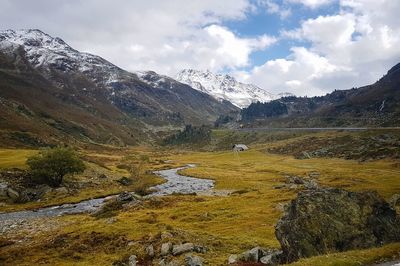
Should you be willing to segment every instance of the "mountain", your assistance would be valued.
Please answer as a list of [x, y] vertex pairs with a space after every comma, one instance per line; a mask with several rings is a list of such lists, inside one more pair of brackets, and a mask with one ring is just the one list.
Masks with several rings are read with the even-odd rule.
[[[232, 77], [228, 75], [214, 74], [209, 71], [204, 71], [206, 72], [190, 69], [185, 69], [178, 73], [176, 79], [181, 82], [189, 85], [197, 90], [208, 94], [219, 100], [224, 100], [229, 101], [237, 107], [242, 108], [249, 106], [253, 102], [267, 102], [281, 97], [281, 96], [270, 93], [252, 84], [246, 84], [239, 82]], [[281, 95], [285, 97], [285, 94]]]
[[144, 140], [156, 138], [157, 132], [190, 124], [210, 124], [223, 114], [239, 110], [228, 102], [218, 101], [211, 97], [171, 78], [153, 72], [133, 73], [124, 70], [98, 56], [77, 51], [60, 39], [52, 37], [39, 30], [0, 31], [0, 130], [7, 133], [1, 134], [0, 143], [11, 140], [38, 143], [58, 140], [120, 144], [137, 144]]
[[253, 104], [241, 111], [242, 120], [251, 124], [255, 124], [267, 126], [284, 126], [307, 127], [340, 126], [400, 126], [400, 63], [388, 70], [386, 75], [372, 85], [346, 90], [337, 90], [324, 96], [316, 97], [286, 97], [266, 103]]

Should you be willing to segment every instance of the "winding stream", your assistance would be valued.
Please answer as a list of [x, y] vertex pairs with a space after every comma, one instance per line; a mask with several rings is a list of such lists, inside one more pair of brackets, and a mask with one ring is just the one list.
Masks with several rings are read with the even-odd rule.
[[[202, 179], [185, 176], [179, 174], [178, 171], [196, 166], [188, 164], [187, 166], [178, 168], [156, 171], [154, 173], [162, 177], [168, 181], [164, 183], [151, 188], [157, 190], [146, 197], [168, 195], [176, 193], [183, 194], [188, 194], [205, 191], [212, 189], [214, 185], [214, 181], [207, 179]], [[113, 196], [87, 200], [72, 204], [66, 204], [55, 206], [42, 208], [35, 210], [0, 213], [0, 221], [24, 219], [44, 217], [50, 217], [59, 216], [67, 214], [74, 214], [88, 212], [93, 212], [103, 205], [106, 200]]]

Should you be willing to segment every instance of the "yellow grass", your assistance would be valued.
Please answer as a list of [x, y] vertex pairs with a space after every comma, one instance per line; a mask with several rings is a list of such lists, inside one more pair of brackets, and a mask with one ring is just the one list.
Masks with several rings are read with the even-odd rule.
[[[94, 254], [83, 251], [75, 251], [81, 258], [77, 260], [58, 256], [59, 250], [51, 249], [43, 251], [41, 246], [31, 250], [26, 249], [27, 255], [20, 261], [37, 263], [45, 256], [50, 264], [69, 265], [107, 265], [130, 254], [143, 255], [143, 247], [152, 236], [164, 231], [169, 231], [178, 235], [175, 241], [188, 241], [207, 246], [210, 250], [202, 256], [211, 265], [225, 265], [229, 254], [239, 253], [258, 245], [267, 248], [280, 246], [274, 235], [274, 226], [282, 214], [278, 204], [288, 202], [296, 196], [296, 191], [272, 188], [284, 181], [283, 175], [288, 174], [304, 176], [314, 172], [319, 172], [318, 182], [323, 185], [341, 187], [355, 191], [374, 189], [386, 198], [400, 192], [400, 169], [391, 161], [380, 161], [364, 163], [349, 160], [333, 159], [321, 159], [297, 160], [291, 157], [268, 154], [261, 147], [236, 155], [231, 152], [169, 152], [172, 154], [146, 151], [143, 152], [152, 156], [152, 163], [149, 169], [158, 169], [168, 166], [159, 162], [168, 159], [174, 161], [170, 165], [182, 165], [194, 162], [198, 167], [182, 171], [186, 174], [197, 177], [215, 179], [216, 189], [226, 189], [238, 192], [226, 197], [194, 196], [173, 196], [165, 197], [156, 202], [145, 203], [142, 207], [123, 210], [116, 217], [118, 221], [110, 225], [103, 219], [96, 219], [87, 215], [62, 216], [60, 219], [69, 224], [53, 234], [68, 233], [74, 235], [83, 235], [93, 231], [106, 235], [111, 234], [122, 234], [130, 241], [141, 244], [120, 248], [109, 254], [106, 247]], [[399, 257], [400, 243], [373, 249], [326, 255], [299, 261], [294, 265], [361, 265], [358, 263], [369, 263], [385, 258]], [[107, 166], [114, 167], [118, 162], [114, 161]], [[126, 152], [136, 154], [139, 150]], [[40, 241], [48, 241], [48, 236]], [[158, 241], [155, 248], [160, 248]]]
[[19, 149], [0, 149], [0, 169], [3, 168], [26, 168], [26, 159], [27, 157], [35, 154], [39, 151], [35, 150]]

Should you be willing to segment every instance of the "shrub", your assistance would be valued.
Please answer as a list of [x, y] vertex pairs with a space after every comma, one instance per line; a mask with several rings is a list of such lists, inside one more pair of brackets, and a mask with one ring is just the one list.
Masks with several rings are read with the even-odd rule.
[[56, 148], [43, 150], [39, 154], [32, 156], [28, 158], [27, 163], [30, 168], [31, 175], [36, 181], [57, 187], [61, 184], [65, 175], [70, 174], [74, 174], [79, 173], [84, 171], [85, 167], [84, 163], [73, 149], [67, 148], [58, 147]]

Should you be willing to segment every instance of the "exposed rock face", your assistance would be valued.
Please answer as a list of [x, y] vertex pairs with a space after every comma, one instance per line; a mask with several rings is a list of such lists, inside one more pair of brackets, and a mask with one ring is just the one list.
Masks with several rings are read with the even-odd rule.
[[308, 257], [331, 252], [339, 252], [352, 249], [365, 248], [376, 246], [386, 243], [400, 240], [400, 218], [387, 202], [375, 192], [366, 192], [362, 193], [350, 192], [340, 189], [330, 189], [325, 189], [309, 190], [300, 192], [295, 200], [292, 201], [285, 215], [281, 219], [276, 226], [276, 235], [281, 244], [285, 259], [288, 261], [293, 261], [303, 257]]

